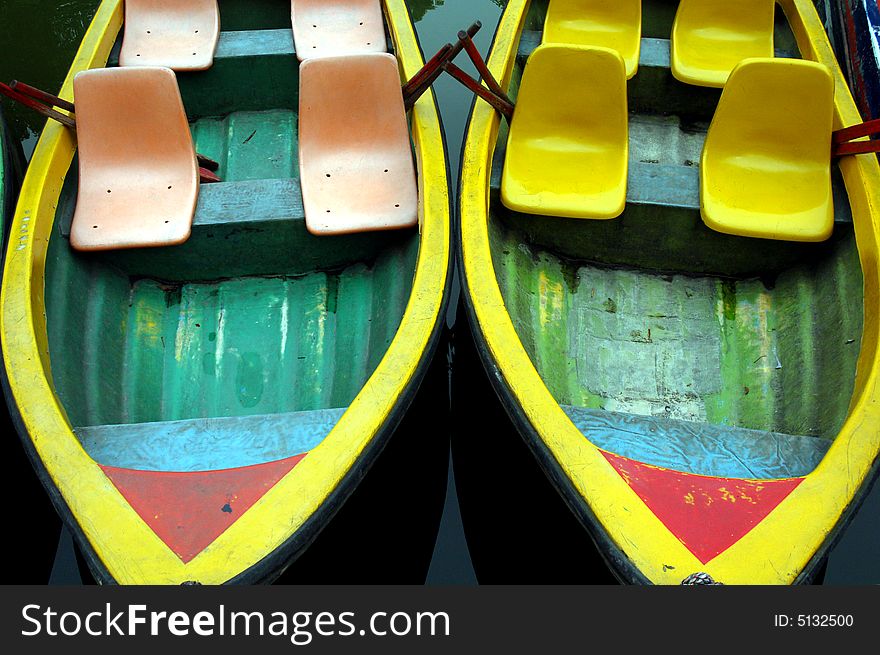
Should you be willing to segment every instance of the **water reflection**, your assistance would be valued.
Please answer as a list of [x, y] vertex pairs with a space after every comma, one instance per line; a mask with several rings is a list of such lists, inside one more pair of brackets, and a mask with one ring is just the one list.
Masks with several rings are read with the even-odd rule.
[[[3, 51], [0, 57], [0, 80], [19, 79], [43, 89], [57, 90], [64, 79], [70, 63], [99, 3], [95, 0], [69, 0], [65, 2], [48, 3], [43, 0], [0, 0], [0, 41]], [[5, 103], [11, 129], [22, 141], [26, 156], [30, 156], [45, 119], [24, 108]]]
[[444, 5], [444, 0], [408, 0], [407, 3], [414, 21], [418, 22], [424, 17], [426, 13]]

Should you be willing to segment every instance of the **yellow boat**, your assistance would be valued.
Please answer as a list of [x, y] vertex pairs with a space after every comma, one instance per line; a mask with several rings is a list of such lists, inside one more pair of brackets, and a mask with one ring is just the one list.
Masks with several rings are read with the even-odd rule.
[[[490, 71], [517, 104], [510, 125], [487, 103], [475, 102], [463, 149], [460, 189], [460, 260], [466, 305], [479, 352], [502, 403], [536, 458], [620, 580], [630, 583], [792, 584], [812, 581], [878, 473], [880, 434], [879, 344], [880, 340], [880, 168], [873, 153], [830, 158], [832, 133], [862, 122], [810, 0], [736, 3], [659, 1], [606, 3], [512, 0], [505, 7], [487, 63]], [[517, 530], [529, 531], [527, 512]]]
[[[127, 584], [211, 584], [272, 581], [311, 544], [365, 476], [412, 402], [441, 336], [451, 260], [447, 169], [440, 118], [432, 92], [420, 97], [405, 118], [398, 82], [411, 78], [424, 62], [404, 0], [385, 0], [371, 25], [389, 51], [348, 59], [379, 69], [391, 92], [387, 97], [406, 156], [384, 167], [415, 165], [411, 194], [387, 201], [389, 219], [380, 228], [408, 226], [397, 230], [318, 237], [307, 231], [297, 146], [298, 101], [307, 96], [299, 74], [289, 3], [201, 2], [189, 25], [172, 6], [172, 20], [127, 20], [127, 11], [154, 11], [159, 3], [101, 2], [58, 96], [76, 103], [79, 144], [71, 128], [49, 121], [37, 146], [15, 212], [5, 264], [0, 311], [7, 400], [36, 470], [99, 582]], [[137, 169], [133, 164], [144, 152], [128, 149], [95, 195], [77, 198], [77, 164], [90, 156], [83, 181], [105, 141], [86, 131], [139, 113], [144, 103], [122, 92], [126, 114], [113, 113], [86, 93], [92, 87], [113, 96], [120, 61], [153, 66], [127, 68], [138, 95], [153, 85], [174, 91], [175, 77], [163, 62], [172, 44], [184, 116], [169, 126], [185, 133], [184, 172], [174, 183], [163, 181], [152, 197], [182, 196], [167, 220], [156, 219], [153, 204], [128, 201], [107, 212], [105, 203], [126, 193], [158, 157]], [[200, 187], [193, 149], [216, 160], [223, 182]], [[135, 247], [131, 232], [142, 228], [170, 236], [164, 247]], [[343, 192], [319, 194], [323, 173], [309, 182], [313, 198], [344, 210]], [[142, 122], [108, 136], [137, 137]], [[317, 58], [307, 62], [312, 80], [322, 81]], [[128, 209], [140, 217], [136, 225], [115, 220]], [[309, 217], [328, 230], [323, 208]], [[392, 179], [397, 171], [377, 170], [373, 177]], [[162, 100], [174, 110], [174, 92], [163, 92]], [[351, 544], [353, 551], [371, 552], [371, 544]], [[327, 172], [345, 172], [345, 162]]]

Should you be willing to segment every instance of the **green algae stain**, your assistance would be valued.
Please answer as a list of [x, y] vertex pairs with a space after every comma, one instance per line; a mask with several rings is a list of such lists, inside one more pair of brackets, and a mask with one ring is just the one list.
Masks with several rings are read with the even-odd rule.
[[575, 295], [577, 293], [580, 282], [579, 269], [575, 266], [563, 266], [561, 270], [561, 274], [571, 295]]
[[729, 321], [736, 321], [736, 282], [731, 280], [721, 280], [722, 305], [724, 318]]

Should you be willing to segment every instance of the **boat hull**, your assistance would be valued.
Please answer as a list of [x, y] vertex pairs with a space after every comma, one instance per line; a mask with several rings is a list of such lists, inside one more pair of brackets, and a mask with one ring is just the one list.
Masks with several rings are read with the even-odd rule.
[[[424, 95], [412, 112], [412, 134], [419, 162], [420, 234], [363, 238], [356, 246], [310, 240], [295, 211], [295, 165], [283, 145], [295, 140], [296, 79], [275, 75], [296, 58], [289, 42], [288, 12], [266, 6], [271, 22], [259, 25], [241, 1], [220, 2], [228, 33], [210, 73], [179, 74], [196, 147], [205, 154], [222, 154], [221, 185], [204, 188], [192, 238], [182, 247], [73, 257], [66, 242], [76, 186], [75, 143], [65, 129], [48, 123], [37, 147], [14, 221], [19, 238], [9, 245], [2, 302], [6, 400], [35, 468], [99, 582], [132, 584], [245, 583], [273, 581], [315, 541], [328, 551], [325, 580], [357, 581], [356, 570], [368, 577], [373, 546], [349, 554], [353, 534], [366, 541], [364, 520], [319, 536], [365, 477], [414, 402], [423, 413], [445, 405], [436, 395], [416, 399], [443, 335], [443, 316], [450, 273], [449, 198], [442, 129], [432, 93]], [[441, 430], [420, 430], [409, 421], [381, 468], [390, 479], [393, 459], [403, 468], [396, 485], [382, 479], [368, 484], [377, 513], [374, 525], [403, 527], [391, 510], [402, 479], [426, 507], [419, 521], [435, 523], [446, 475], [437, 467], [416, 467], [409, 457], [413, 439], [430, 448], [444, 438]], [[68, 97], [77, 71], [112, 63], [122, 24], [122, 2], [107, 0], [99, 8], [60, 94]], [[404, 3], [391, 0], [384, 7], [403, 76], [413, 75], [424, 61]], [[399, 540], [386, 533], [388, 551], [412, 562], [409, 582], [425, 574], [428, 527]], [[248, 75], [253, 88], [228, 82], [232, 75]], [[418, 548], [418, 556], [396, 549]]]
[[[878, 281], [871, 261], [879, 243], [871, 210], [879, 173], [874, 157], [847, 158], [839, 163], [849, 197], [835, 202], [852, 213], [851, 222], [836, 224], [835, 238], [811, 255], [787, 250], [787, 246], [750, 239], [738, 250], [701, 226], [698, 201], [686, 197], [699, 179], [688, 141], [717, 101], [708, 90], [676, 94], [674, 83], [665, 84], [661, 33], [647, 33], [639, 73], [630, 83], [630, 112], [652, 114], [662, 110], [654, 100], [672, 97], [681, 120], [682, 147], [666, 145], [645, 158], [639, 136], [663, 127], [665, 119], [635, 120], [639, 133], [632, 138], [631, 187], [655, 195], [630, 198], [623, 218], [589, 225], [558, 218], [530, 219], [502, 209], [495, 194], [505, 132], [498, 116], [480, 102], [474, 106], [465, 142], [460, 187], [460, 259], [465, 299], [478, 350], [501, 403], [556, 489], [598, 546], [618, 578], [629, 583], [677, 584], [693, 572], [705, 571], [726, 584], [786, 584], [810, 582], [820, 575], [825, 556], [868, 492], [877, 474], [878, 439], [874, 412]], [[737, 438], [750, 437], [739, 428], [823, 437], [818, 457], [791, 474], [744, 476], [701, 470], [706, 463], [688, 459], [673, 466], [615, 455], [619, 445], [599, 447], [587, 424], [597, 416], [613, 425], [611, 433], [653, 415], [672, 426], [713, 427]], [[773, 324], [774, 303], [786, 296], [786, 283], [821, 261], [834, 262], [840, 297], [829, 298], [821, 309], [862, 307], [860, 315], [826, 324], [862, 349], [830, 359], [814, 380], [833, 380], [826, 390], [791, 402], [817, 372], [791, 363], [802, 353], [838, 347], [834, 338], [805, 343], [826, 329], [807, 327], [798, 339], [779, 342], [783, 359], [775, 359], [777, 333], [809, 303], [782, 301], [779, 323]], [[780, 2], [787, 21], [777, 25], [777, 47], [824, 64], [836, 75], [835, 128], [860, 122], [811, 2]], [[489, 62], [490, 71], [514, 94], [525, 56], [540, 42], [541, 3], [511, 2], [501, 20]], [[748, 353], [751, 332], [769, 350], [726, 363], [732, 352]], [[739, 319], [744, 330], [718, 339], [709, 333]], [[662, 24], [672, 24], [664, 2], [645, 12]], [[642, 175], [676, 176], [677, 184], [645, 185]], [[755, 374], [777, 377], [770, 385], [748, 381]], [[659, 354], [652, 367], [641, 366], [648, 349]], [[733, 499], [746, 502], [722, 517], [720, 513]], [[750, 283], [762, 298], [755, 304], [748, 300]], [[688, 235], [679, 241], [670, 227], [676, 225]], [[687, 500], [704, 497], [709, 511]], [[851, 468], [853, 448], [858, 448], [858, 467]], [[706, 357], [720, 352], [720, 368]], [[680, 331], [669, 323], [685, 315]], [[806, 295], [823, 293], [797, 284]], [[705, 281], [705, 303], [696, 300]], [[721, 381], [703, 377], [719, 370]], [[715, 405], [716, 393], [731, 395]], [[682, 153], [682, 162], [663, 162]]]

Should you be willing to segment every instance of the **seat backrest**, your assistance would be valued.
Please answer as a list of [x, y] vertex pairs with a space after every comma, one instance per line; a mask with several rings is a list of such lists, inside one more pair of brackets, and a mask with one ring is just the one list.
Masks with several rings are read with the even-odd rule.
[[830, 159], [833, 112], [833, 79], [827, 67], [814, 61], [766, 58], [744, 60], [732, 73], [720, 100], [704, 146], [704, 152], [711, 156], [713, 151], [768, 156], [791, 162], [803, 161], [827, 165]]
[[833, 200], [830, 168], [834, 88], [833, 78], [828, 68], [816, 62], [791, 59], [758, 58], [744, 60], [733, 70], [725, 87], [704, 144], [700, 169], [701, 216], [708, 227], [727, 234], [793, 241], [822, 241], [831, 235], [833, 228]]
[[681, 0], [674, 20], [671, 43], [671, 66], [673, 74], [679, 80], [697, 85], [722, 87], [733, 69], [743, 58], [773, 57], [775, 0]]
[[625, 81], [618, 73], [614, 53], [598, 48], [574, 48], [558, 45], [545, 45], [535, 50], [529, 59], [518, 94], [515, 120], [522, 137], [564, 135], [566, 139], [587, 144], [593, 142], [618, 143], [622, 135], [627, 135], [628, 122]]
[[198, 195], [198, 168], [192, 139], [174, 72], [167, 68], [134, 67], [95, 69], [82, 72], [74, 78], [79, 165], [79, 188], [70, 237], [72, 245], [82, 251], [167, 245], [183, 242], [189, 235]]
[[307, 229], [316, 234], [337, 234], [398, 228], [416, 225], [418, 215], [418, 196], [413, 158], [397, 60], [393, 55], [378, 53], [306, 60], [300, 67], [299, 157], [302, 192]]
[[322, 57], [333, 57], [352, 54], [382, 53], [387, 51], [384, 23], [380, 0], [292, 0], [291, 15], [296, 53], [300, 61]]
[[544, 24], [543, 44], [564, 43], [578, 45], [604, 47], [617, 50], [625, 61], [627, 78], [633, 77], [637, 71], [639, 58], [641, 37], [641, 0], [550, 0]]
[[579, 218], [612, 218], [621, 214], [625, 205], [628, 159], [628, 132], [627, 87], [624, 61], [617, 50], [562, 44], [546, 44], [537, 48], [529, 58], [524, 71], [509, 135], [501, 188], [502, 202], [509, 208], [528, 213]]
[[125, 0], [124, 42], [120, 53], [120, 66], [165, 66], [179, 71], [204, 70], [212, 66], [220, 31], [220, 18], [217, 0]]

